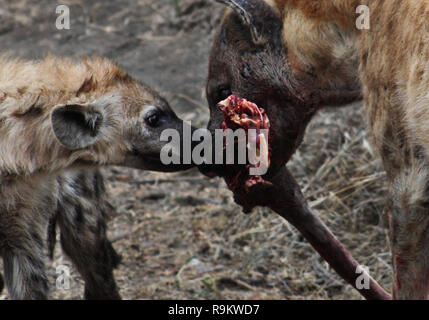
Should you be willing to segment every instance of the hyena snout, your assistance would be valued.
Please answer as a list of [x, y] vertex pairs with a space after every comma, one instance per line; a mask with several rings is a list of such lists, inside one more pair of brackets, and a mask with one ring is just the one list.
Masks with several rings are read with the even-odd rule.
[[125, 158], [124, 165], [132, 167], [164, 172], [172, 172], [184, 170], [191, 168], [195, 166], [192, 159], [192, 151], [196, 144], [192, 139], [192, 135], [196, 128], [185, 122], [176, 115], [166, 102], [160, 105], [152, 105], [147, 107], [143, 110], [141, 118], [142, 124], [138, 130], [132, 130], [129, 134], [128, 138], [131, 144], [131, 152]]

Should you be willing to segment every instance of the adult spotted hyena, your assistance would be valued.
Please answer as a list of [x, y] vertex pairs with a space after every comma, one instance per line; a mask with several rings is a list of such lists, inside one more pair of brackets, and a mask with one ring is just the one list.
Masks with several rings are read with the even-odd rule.
[[185, 169], [191, 166], [179, 165], [166, 166], [161, 163], [160, 152], [165, 143], [160, 141], [161, 132], [167, 128], [182, 131], [183, 123], [171, 109], [165, 100], [147, 86], [133, 79], [111, 61], [102, 58], [64, 59], [49, 57], [40, 61], [26, 61], [2, 57], [0, 61], [0, 253], [4, 261], [5, 281], [11, 297], [15, 299], [42, 299], [47, 297], [47, 281], [44, 268], [45, 243], [48, 239], [51, 250], [55, 239], [55, 226], [59, 225], [61, 232], [61, 244], [66, 254], [70, 257], [85, 280], [85, 297], [113, 299], [120, 297], [111, 271], [120, 260], [106, 237], [105, 219], [110, 209], [105, 197], [103, 178], [96, 168], [105, 165], [114, 165], [161, 171], [172, 171]]
[[[340, 105], [364, 98], [366, 112], [374, 145], [381, 157], [389, 180], [389, 202], [390, 237], [395, 275], [394, 297], [426, 299], [429, 292], [429, 187], [428, 183], [429, 129], [429, 0], [325, 0], [221, 0], [231, 7], [225, 14], [213, 46], [210, 62], [207, 93], [211, 114], [209, 129], [221, 128], [222, 115], [215, 104], [232, 94], [251, 100], [266, 110], [271, 122], [272, 165], [269, 174], [274, 174], [279, 166], [287, 162], [300, 143], [309, 120], [324, 105]], [[369, 6], [370, 28], [361, 30], [356, 25], [356, 8], [361, 5]]]

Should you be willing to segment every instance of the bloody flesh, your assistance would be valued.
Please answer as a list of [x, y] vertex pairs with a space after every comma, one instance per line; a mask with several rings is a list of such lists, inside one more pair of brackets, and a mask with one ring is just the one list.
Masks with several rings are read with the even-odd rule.
[[[265, 165], [269, 168], [271, 148], [269, 146], [269, 133], [270, 123], [264, 109], [260, 108], [255, 104], [244, 99], [232, 95], [218, 104], [219, 108], [223, 112], [224, 118], [222, 125], [222, 130], [230, 129], [235, 130], [243, 128], [246, 132], [247, 143], [251, 139], [256, 139], [256, 152], [266, 161]], [[233, 170], [225, 170], [224, 178], [229, 188], [233, 191], [236, 196], [247, 194], [251, 188], [259, 187], [263, 189], [267, 183], [260, 175], [250, 175], [248, 170], [252, 167], [256, 167], [261, 165], [261, 163], [253, 164], [250, 163], [242, 166], [235, 166]], [[261, 132], [262, 128], [268, 131], [267, 140]], [[245, 210], [255, 205], [248, 203], [247, 205], [242, 204]], [[253, 136], [249, 133], [249, 129], [254, 129], [257, 134]], [[263, 154], [265, 152], [268, 154]]]
[[224, 115], [224, 121], [222, 124], [223, 129], [229, 128], [234, 130], [239, 128], [248, 129], [269, 129], [270, 125], [269, 120], [264, 110], [264, 109], [258, 107], [257, 105], [242, 98], [239, 98], [234, 95], [232, 95], [223, 101], [218, 104]]

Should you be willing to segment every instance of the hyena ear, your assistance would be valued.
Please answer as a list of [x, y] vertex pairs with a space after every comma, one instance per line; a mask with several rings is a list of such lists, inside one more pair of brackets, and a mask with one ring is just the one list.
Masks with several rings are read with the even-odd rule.
[[103, 115], [92, 106], [75, 104], [71, 104], [69, 105], [56, 105], [51, 114], [51, 120], [53, 132], [60, 143], [66, 147], [73, 150], [87, 147], [93, 144], [97, 141], [103, 120]]
[[253, 42], [258, 45], [262, 45], [267, 42], [275, 31], [280, 31], [282, 27], [282, 22], [278, 14], [273, 7], [272, 7], [263, 0], [215, 0], [230, 7], [231, 7], [245, 25], [249, 26]]

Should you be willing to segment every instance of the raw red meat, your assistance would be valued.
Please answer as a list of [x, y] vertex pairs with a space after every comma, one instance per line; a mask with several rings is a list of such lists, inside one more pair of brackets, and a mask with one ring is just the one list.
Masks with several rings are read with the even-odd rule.
[[[252, 139], [256, 139], [256, 153], [264, 152], [264, 150], [268, 151], [268, 155], [261, 157], [269, 162], [264, 164], [269, 168], [271, 149], [269, 145], [269, 133], [270, 123], [264, 109], [260, 108], [255, 104], [244, 99], [232, 95], [218, 104], [224, 116], [224, 120], [222, 124], [222, 129], [231, 129], [233, 130], [242, 129], [246, 130], [247, 140]], [[243, 207], [245, 212], [251, 210], [255, 205], [262, 201], [254, 202], [255, 198], [251, 195], [252, 191], [256, 191], [260, 194], [265, 189], [270, 187], [271, 183], [263, 179], [263, 177], [258, 175], [249, 175], [250, 168], [260, 166], [261, 162], [255, 165], [250, 163], [242, 166], [233, 166], [233, 170], [225, 170], [224, 178], [228, 186], [234, 193], [236, 199]], [[266, 144], [266, 140], [260, 130], [268, 129], [268, 146], [262, 146], [262, 144]], [[249, 129], [256, 129], [256, 137], [249, 136]]]

